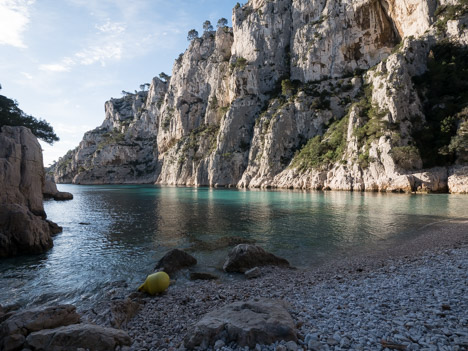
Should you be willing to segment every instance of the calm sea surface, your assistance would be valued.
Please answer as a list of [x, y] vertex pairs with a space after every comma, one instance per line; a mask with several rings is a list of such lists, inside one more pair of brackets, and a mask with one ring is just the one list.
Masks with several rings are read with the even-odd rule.
[[64, 232], [54, 237], [54, 248], [42, 255], [0, 260], [0, 305], [19, 303], [23, 306], [50, 303], [74, 303], [80, 306], [94, 302], [118, 282], [125, 281], [130, 289], [135, 289], [152, 270], [159, 258], [168, 250], [174, 248], [192, 248], [192, 254], [199, 260], [199, 270], [219, 272], [229, 249], [200, 250], [199, 242], [212, 243], [223, 237], [240, 237], [254, 240], [267, 250], [286, 258], [295, 266], [306, 267], [325, 262], [329, 258], [345, 254], [351, 250], [392, 244], [396, 240], [405, 240], [414, 236], [416, 231], [431, 223], [457, 218], [468, 218], [468, 197], [460, 195], [412, 195], [336, 192], [265, 191], [145, 186], [88, 186], [60, 185], [59, 190], [73, 192], [75, 199], [67, 202], [46, 201], [44, 206], [49, 218], [64, 227]]

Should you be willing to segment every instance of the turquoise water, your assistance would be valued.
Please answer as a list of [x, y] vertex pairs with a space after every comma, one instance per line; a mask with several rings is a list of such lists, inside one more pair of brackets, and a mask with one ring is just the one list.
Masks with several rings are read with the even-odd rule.
[[[65, 231], [54, 238], [54, 248], [42, 255], [0, 260], [0, 304], [5, 305], [17, 303], [23, 306], [59, 302], [85, 305], [98, 299], [117, 282], [125, 281], [130, 289], [134, 289], [152, 270], [159, 258], [170, 248], [191, 248], [197, 240], [212, 243], [221, 237], [234, 236], [254, 240], [265, 249], [286, 258], [297, 267], [310, 267], [353, 250], [391, 244], [396, 240], [405, 240], [414, 236], [416, 231], [431, 223], [456, 218], [468, 218], [468, 197], [460, 195], [413, 195], [337, 192], [255, 191], [220, 189], [142, 186], [88, 186], [60, 185], [59, 190], [73, 192], [75, 199], [67, 202], [46, 201], [45, 206], [48, 217], [63, 227]], [[196, 250], [191, 253], [199, 260], [199, 269], [219, 273], [229, 248], [224, 248], [213, 251]]]

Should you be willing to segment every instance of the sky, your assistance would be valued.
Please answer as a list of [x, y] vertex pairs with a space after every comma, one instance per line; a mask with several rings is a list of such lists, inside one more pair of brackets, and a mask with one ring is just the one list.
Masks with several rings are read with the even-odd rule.
[[44, 153], [45, 167], [78, 145], [84, 133], [100, 125], [104, 119], [104, 103], [112, 97], [117, 98], [122, 96], [121, 92], [138, 90], [141, 84], [151, 82], [152, 78], [162, 72], [171, 75], [174, 60], [188, 47], [187, 33], [191, 28], [202, 32], [202, 25], [205, 20], [210, 20], [214, 26], [221, 17], [227, 18], [231, 26], [232, 9], [237, 1], [223, 0], [4, 0], [0, 1], [0, 94], [18, 101], [20, 108], [26, 113], [45, 120], [50, 123], [61, 140], [51, 145], [41, 142]]

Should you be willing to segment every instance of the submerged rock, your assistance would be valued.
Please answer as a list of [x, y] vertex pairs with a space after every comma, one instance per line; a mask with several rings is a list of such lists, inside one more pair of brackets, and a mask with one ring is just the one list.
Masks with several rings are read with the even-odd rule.
[[129, 336], [125, 331], [88, 324], [77, 324], [53, 329], [46, 329], [32, 333], [26, 338], [26, 346], [34, 350], [43, 350], [66, 351], [80, 349], [89, 349], [95, 351], [104, 351], [113, 350], [118, 346], [128, 346], [132, 343]]
[[167, 253], [160, 259], [155, 268], [156, 270], [160, 270], [165, 272], [170, 275], [175, 273], [184, 268], [188, 268], [189, 267], [197, 264], [197, 260], [189, 254], [181, 250], [177, 249], [173, 249]]
[[286, 259], [278, 257], [266, 251], [262, 248], [256, 245], [240, 244], [231, 250], [223, 267], [224, 271], [229, 272], [238, 272], [243, 273], [255, 267], [272, 265], [277, 266], [289, 267], [290, 265]]
[[234, 342], [241, 346], [246, 346], [253, 348], [257, 344], [270, 344], [280, 340], [291, 341], [297, 341], [297, 337], [294, 323], [291, 316], [287, 310], [285, 302], [280, 300], [260, 299], [251, 301], [233, 303], [213, 312], [208, 313], [196, 324], [191, 332], [189, 332], [184, 342], [185, 348], [192, 349], [198, 347], [205, 348], [212, 346], [219, 340], [223, 340], [227, 342]]

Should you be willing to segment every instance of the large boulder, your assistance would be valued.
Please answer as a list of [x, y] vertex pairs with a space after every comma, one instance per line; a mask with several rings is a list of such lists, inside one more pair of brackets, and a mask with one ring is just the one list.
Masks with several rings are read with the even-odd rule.
[[169, 276], [184, 268], [188, 268], [189, 267], [197, 264], [197, 260], [189, 254], [181, 250], [177, 249], [174, 249], [170, 251], [159, 260], [155, 268], [156, 270], [160, 270], [166, 272]]
[[291, 341], [297, 341], [295, 325], [291, 316], [287, 310], [286, 304], [282, 300], [258, 299], [247, 302], [239, 302], [233, 303], [213, 312], [206, 314], [193, 328], [187, 335], [184, 342], [186, 348], [191, 349], [196, 347], [200, 347], [204, 349], [214, 345], [217, 340], [222, 340], [227, 343], [234, 342], [241, 346], [246, 346], [253, 348], [257, 344], [270, 344], [280, 340]]
[[223, 267], [224, 271], [229, 272], [238, 272], [243, 273], [255, 267], [272, 265], [277, 266], [290, 267], [289, 263], [286, 259], [278, 257], [266, 251], [262, 248], [256, 245], [240, 244], [233, 248], [229, 254], [227, 259]]
[[43, 206], [43, 198], [42, 191], [44, 184], [44, 172], [41, 146], [30, 130], [24, 127], [14, 127], [2, 126], [0, 135], [0, 258], [27, 253], [41, 253], [52, 247], [53, 243], [51, 237], [53, 229], [56, 233], [58, 229], [46, 221], [46, 216]]
[[60, 305], [41, 309], [32, 309], [14, 313], [7, 317], [0, 325], [0, 348], [2, 350], [13, 350], [20, 349], [29, 334], [35, 332], [45, 329], [50, 329], [75, 324], [80, 322], [80, 315], [76, 312], [76, 308], [71, 305]]
[[32, 333], [26, 338], [26, 343], [27, 347], [34, 350], [67, 351], [81, 349], [87, 349], [95, 351], [104, 351], [113, 350], [118, 346], [128, 346], [132, 343], [129, 335], [124, 331], [111, 328], [107, 328], [90, 324], [77, 324], [53, 329], [46, 329]]
[[79, 323], [80, 319], [80, 315], [76, 311], [76, 307], [72, 305], [60, 305], [39, 309], [35, 309], [27, 310], [15, 313], [3, 322], [0, 326], [0, 335], [5, 336], [5, 335], [18, 334], [26, 335], [32, 332], [44, 329], [48, 329]]

